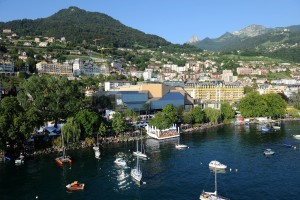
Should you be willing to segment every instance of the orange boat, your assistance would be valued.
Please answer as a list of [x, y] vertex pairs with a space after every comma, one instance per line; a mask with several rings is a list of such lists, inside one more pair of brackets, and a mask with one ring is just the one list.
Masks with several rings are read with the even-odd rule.
[[75, 181], [67, 185], [66, 186], [67, 189], [72, 191], [79, 190], [83, 190], [85, 185], [84, 183], [80, 183], [77, 181]]
[[58, 157], [54, 160], [60, 165], [63, 165], [63, 163], [67, 163], [71, 164], [72, 163], [72, 159], [71, 161], [70, 157], [66, 156], [60, 156], [62, 157]]

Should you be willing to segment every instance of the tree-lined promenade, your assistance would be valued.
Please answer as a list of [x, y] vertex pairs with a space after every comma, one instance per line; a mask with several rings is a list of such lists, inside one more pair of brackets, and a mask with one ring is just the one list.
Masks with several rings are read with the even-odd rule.
[[[16, 96], [10, 96], [2, 99], [0, 105], [0, 150], [5, 152], [13, 149], [17, 151], [23, 150], [24, 145], [29, 138], [34, 134], [36, 129], [43, 126], [50, 121], [56, 124], [63, 123], [61, 131], [65, 139], [65, 145], [77, 146], [83, 141], [90, 145], [99, 142], [94, 139], [106, 136], [119, 136], [124, 137], [124, 132], [133, 132], [136, 127], [128, 126], [129, 122], [138, 122], [138, 113], [129, 109], [122, 112], [116, 112], [113, 116], [112, 120], [108, 120], [102, 116], [100, 111], [112, 108], [108, 98], [104, 96], [91, 98], [84, 95], [85, 83], [79, 80], [69, 81], [67, 78], [59, 76], [46, 76], [48, 75], [39, 76], [35, 75], [21, 82], [20, 83]], [[203, 109], [196, 105], [187, 112], [181, 107], [176, 107], [169, 105], [157, 112], [149, 124], [161, 129], [169, 128], [173, 124], [181, 123], [199, 127], [202, 124], [216, 125], [224, 122], [229, 123], [235, 116], [235, 112], [231, 106], [226, 102], [221, 105], [220, 110], [207, 107]], [[267, 94], [261, 95], [256, 92], [250, 92], [238, 103], [238, 108], [243, 117], [262, 117], [283, 118], [286, 114], [287, 102], [278, 94]], [[41, 145], [39, 148], [59, 147], [61, 144], [60, 136], [50, 142], [48, 145]], [[290, 114], [297, 118], [299, 112], [295, 107]], [[149, 106], [145, 105], [145, 109]]]

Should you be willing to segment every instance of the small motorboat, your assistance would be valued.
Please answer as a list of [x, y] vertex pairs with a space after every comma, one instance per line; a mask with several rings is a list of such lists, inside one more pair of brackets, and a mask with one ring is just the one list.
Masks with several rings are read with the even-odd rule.
[[296, 148], [297, 147], [289, 142], [285, 142], [283, 145], [284, 147], [296, 149]]
[[267, 149], [263, 152], [265, 153], [263, 154], [268, 156], [269, 155], [273, 155], [275, 152], [274, 151], [270, 149]]
[[19, 157], [16, 159], [15, 160], [15, 164], [18, 165], [23, 164], [25, 159], [25, 158], [22, 153], [21, 153]]
[[214, 160], [209, 163], [209, 167], [215, 169], [219, 169], [223, 170], [227, 168], [227, 165], [225, 165], [219, 162], [219, 161]]
[[80, 183], [77, 181], [75, 181], [67, 185], [66, 186], [67, 189], [72, 191], [79, 190], [83, 190], [85, 185], [84, 183]]
[[126, 161], [121, 158], [117, 158], [114, 162], [116, 165], [121, 166], [126, 166]]
[[176, 144], [175, 147], [177, 149], [181, 149], [188, 148], [188, 146], [183, 144]]
[[268, 132], [270, 129], [269, 128], [264, 126], [263, 128], [262, 126], [261, 130], [264, 132]]

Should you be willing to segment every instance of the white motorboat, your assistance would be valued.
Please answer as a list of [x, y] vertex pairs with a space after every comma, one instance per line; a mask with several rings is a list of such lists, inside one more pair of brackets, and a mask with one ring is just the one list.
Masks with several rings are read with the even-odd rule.
[[22, 154], [16, 159], [15, 160], [15, 164], [18, 165], [23, 164], [25, 159], [25, 158]]
[[188, 146], [183, 144], [176, 144], [175, 147], [177, 149], [181, 149], [188, 148]]
[[221, 163], [218, 161], [214, 160], [209, 163], [209, 167], [215, 169], [219, 169], [223, 170], [227, 168], [227, 165]]
[[229, 198], [223, 197], [217, 194], [217, 170], [214, 170], [215, 174], [215, 192], [205, 192], [204, 189], [199, 198], [201, 200], [229, 200]]
[[124, 160], [121, 158], [117, 158], [114, 162], [116, 165], [121, 166], [126, 166], [127, 165], [125, 160]]
[[139, 160], [139, 156], [137, 156], [137, 158], [136, 167], [131, 170], [131, 175], [136, 181], [140, 182], [142, 177], [142, 172], [140, 168]]
[[300, 135], [293, 135], [294, 138], [300, 140]]
[[267, 149], [264, 151], [264, 155], [273, 155], [275, 152], [274, 151], [270, 149]]

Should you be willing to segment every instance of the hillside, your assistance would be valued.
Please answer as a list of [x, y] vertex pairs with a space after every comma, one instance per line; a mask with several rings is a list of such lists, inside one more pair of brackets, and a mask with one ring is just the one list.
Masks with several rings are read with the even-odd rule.
[[251, 52], [251, 55], [263, 55], [276, 58], [280, 58], [289, 61], [300, 62], [300, 58], [296, 55], [300, 50], [300, 25], [286, 27], [270, 28], [266, 28], [262, 26], [256, 25], [251, 25], [239, 31], [236, 31], [232, 33], [227, 32], [218, 38], [212, 39], [206, 38], [192, 44], [200, 48], [205, 50], [214, 51], [242, 51]]
[[150, 48], [170, 45], [171, 43], [160, 37], [154, 35], [146, 34], [138, 30], [126, 26], [109, 16], [101, 13], [85, 11], [76, 7], [68, 7], [70, 8], [61, 10], [50, 17], [33, 20], [26, 19], [10, 21], [6, 23], [0, 21], [0, 30], [7, 28], [18, 34], [20, 36], [43, 36], [59, 38], [64, 37], [69, 41], [75, 44], [83, 44], [83, 41], [90, 44], [94, 44], [94, 39], [99, 39], [98, 43], [106, 47], [131, 47], [136, 45]]

